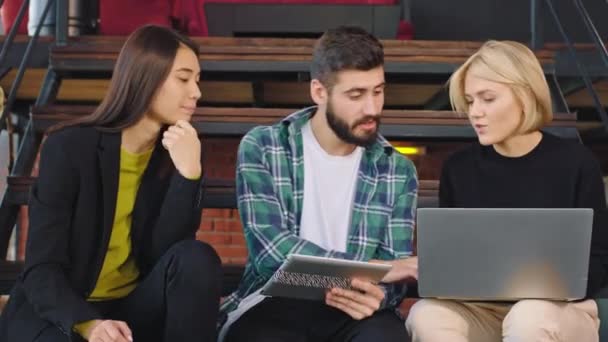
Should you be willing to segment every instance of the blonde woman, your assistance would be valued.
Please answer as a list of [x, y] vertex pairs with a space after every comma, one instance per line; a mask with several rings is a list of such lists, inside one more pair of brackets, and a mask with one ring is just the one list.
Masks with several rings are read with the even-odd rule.
[[[452, 104], [456, 111], [467, 113], [479, 141], [450, 157], [444, 164], [440, 185], [440, 207], [453, 207], [594, 208], [597, 224], [606, 207], [601, 172], [598, 164], [590, 152], [580, 143], [565, 140], [541, 130], [552, 118], [550, 93], [540, 65], [534, 54], [524, 45], [514, 42], [489, 41], [463, 64], [451, 78], [449, 91]], [[464, 302], [443, 300], [423, 299], [414, 305], [406, 322], [406, 326], [414, 341], [576, 341], [598, 341], [599, 318], [595, 300], [587, 299], [572, 303], [537, 300], [524, 300], [514, 303]], [[606, 271], [599, 256], [607, 254], [598, 242], [595, 229], [589, 272], [588, 298], [592, 297], [605, 283]]]

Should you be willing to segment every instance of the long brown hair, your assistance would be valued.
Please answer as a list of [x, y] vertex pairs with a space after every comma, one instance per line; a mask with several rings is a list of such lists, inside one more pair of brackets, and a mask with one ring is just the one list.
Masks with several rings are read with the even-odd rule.
[[115, 65], [109, 88], [103, 100], [93, 113], [78, 119], [57, 125], [50, 128], [49, 132], [72, 126], [93, 126], [100, 130], [108, 132], [118, 132], [138, 122], [148, 109], [155, 94], [170, 73], [177, 52], [181, 45], [191, 49], [198, 58], [199, 52], [198, 46], [189, 39], [168, 28], [154, 25], [146, 25], [133, 32], [128, 38], [121, 50]]

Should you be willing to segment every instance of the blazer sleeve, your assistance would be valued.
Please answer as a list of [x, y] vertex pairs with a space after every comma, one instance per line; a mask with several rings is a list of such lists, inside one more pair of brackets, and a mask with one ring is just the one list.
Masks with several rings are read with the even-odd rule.
[[153, 226], [151, 234], [146, 235], [143, 246], [143, 256], [142, 265], [146, 268], [144, 272], [154, 266], [158, 260], [162, 257], [171, 246], [180, 241], [195, 238], [195, 234], [200, 225], [202, 210], [205, 179], [203, 175], [198, 179], [194, 180], [186, 178], [180, 174], [176, 169], [171, 174], [168, 187], [160, 206], [159, 214], [151, 225]]
[[72, 257], [69, 252], [71, 218], [78, 191], [79, 177], [75, 169], [71, 166], [70, 159], [65, 149], [66, 144], [60, 132], [48, 137], [42, 148], [38, 178], [32, 189], [29, 206], [29, 229], [25, 265], [22, 281], [26, 296], [38, 315], [54, 324], [64, 333], [69, 334], [76, 323], [102, 317], [84, 298], [84, 294], [76, 293], [70, 284], [65, 271], [70, 268]]

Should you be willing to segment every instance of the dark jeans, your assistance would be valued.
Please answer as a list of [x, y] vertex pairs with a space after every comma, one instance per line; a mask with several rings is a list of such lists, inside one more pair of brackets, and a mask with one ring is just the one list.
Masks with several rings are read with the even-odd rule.
[[224, 342], [259, 341], [276, 342], [280, 341], [291, 342], [334, 342], [343, 341], [360, 342], [367, 341], [380, 342], [391, 341], [406, 342], [410, 340], [407, 334], [404, 323], [392, 310], [385, 310], [377, 312], [369, 318], [357, 321], [341, 311], [328, 306], [321, 302], [281, 298], [268, 298], [252, 308], [231, 325]]
[[[133, 333], [133, 341], [151, 341], [216, 342], [216, 327], [221, 289], [221, 261], [212, 247], [200, 241], [189, 240], [177, 243], [162, 257], [145, 279], [140, 282], [136, 289], [125, 298], [112, 301], [92, 303], [106, 319], [125, 321]], [[69, 339], [54, 326], [51, 326], [43, 331], [36, 341], [43, 342], [64, 342]], [[74, 333], [72, 341], [82, 341], [82, 338]]]

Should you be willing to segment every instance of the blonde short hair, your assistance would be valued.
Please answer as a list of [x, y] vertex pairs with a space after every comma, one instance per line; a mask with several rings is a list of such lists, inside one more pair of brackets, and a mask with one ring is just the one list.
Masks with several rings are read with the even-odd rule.
[[465, 97], [464, 80], [471, 67], [475, 67], [475, 75], [489, 81], [505, 84], [510, 88], [523, 109], [523, 119], [519, 129], [520, 133], [527, 133], [537, 130], [551, 122], [553, 115], [551, 96], [541, 65], [532, 51], [521, 43], [510, 41], [495, 41], [491, 40], [486, 43], [462, 65], [458, 69], [451, 77], [449, 81], [449, 96], [453, 109], [463, 113], [468, 112], [468, 105]]

